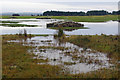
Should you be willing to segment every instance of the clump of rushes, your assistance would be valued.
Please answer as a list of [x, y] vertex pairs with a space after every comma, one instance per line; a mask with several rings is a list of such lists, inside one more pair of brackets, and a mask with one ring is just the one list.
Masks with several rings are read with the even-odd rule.
[[57, 34], [54, 35], [54, 37], [58, 42], [59, 46], [60, 44], [65, 42], [65, 36], [67, 35], [64, 34], [62, 26], [59, 25], [58, 31]]
[[15, 34], [20, 36], [18, 37], [23, 37], [27, 38], [28, 37], [30, 38], [35, 35], [27, 34], [27, 30], [25, 28], [23, 32], [21, 29], [21, 32], [20, 30], [18, 34]]
[[27, 32], [24, 28], [24, 36], [27, 37]]
[[63, 38], [64, 40], [65, 36], [65, 35], [61, 25], [60, 24], [58, 30], [57, 35], [54, 35], [55, 38]]

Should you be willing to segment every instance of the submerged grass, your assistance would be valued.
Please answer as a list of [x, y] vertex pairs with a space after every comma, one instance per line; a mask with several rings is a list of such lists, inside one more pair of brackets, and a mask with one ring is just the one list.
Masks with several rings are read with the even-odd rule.
[[31, 25], [19, 24], [0, 24], [1, 26], [14, 27], [37, 27], [37, 25]]
[[49, 46], [40, 46], [39, 49], [52, 49], [63, 50], [67, 50], [68, 48], [63, 47], [59, 47]]
[[20, 22], [8, 21], [0, 21], [0, 23], [18, 23]]

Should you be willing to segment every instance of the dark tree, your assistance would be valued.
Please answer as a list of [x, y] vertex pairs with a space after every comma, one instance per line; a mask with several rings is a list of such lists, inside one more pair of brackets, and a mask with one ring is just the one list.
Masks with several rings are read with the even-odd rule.
[[106, 15], [110, 14], [106, 11], [102, 10], [95, 10], [93, 11], [87, 11], [86, 15], [90, 16], [93, 15]]
[[47, 11], [43, 13], [43, 16], [90, 16], [99, 15], [97, 16], [104, 15], [119, 15], [120, 13], [120, 11], [114, 11], [111, 13], [107, 11], [103, 10], [94, 10], [90, 11], [85, 12], [87, 13], [83, 12], [70, 12], [56, 11]]
[[112, 15], [120, 15], [120, 10], [118, 11], [114, 11], [113, 10]]
[[39, 16], [39, 14], [36, 15]]
[[14, 14], [11, 16], [21, 16], [18, 14]]
[[31, 16], [34, 16], [32, 13]]
[[43, 13], [43, 16], [85, 16], [85, 12], [69, 12], [57, 11], [47, 11]]

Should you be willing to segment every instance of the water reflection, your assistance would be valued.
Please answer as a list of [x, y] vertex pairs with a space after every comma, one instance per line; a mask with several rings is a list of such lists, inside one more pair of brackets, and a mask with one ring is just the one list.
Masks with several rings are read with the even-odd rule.
[[112, 64], [109, 63], [109, 58], [107, 58], [107, 55], [103, 53], [95, 51], [96, 50], [86, 49], [86, 50], [71, 43], [67, 42], [60, 43], [56, 38], [55, 40], [53, 36], [35, 36], [37, 37], [32, 37], [31, 39], [29, 38], [21, 40], [12, 40], [7, 42], [22, 42], [24, 46], [34, 46], [34, 48], [29, 50], [28, 51], [28, 52], [33, 53], [37, 56], [32, 58], [35, 59], [39, 59], [48, 60], [48, 62], [40, 63], [36, 63], [40, 65], [47, 64], [54, 65], [58, 65], [63, 67], [63, 70], [66, 70], [72, 74], [75, 74], [85, 72], [83, 73], [87, 72], [97, 70], [97, 69], [110, 67]]
[[[20, 24], [24, 24], [33, 25], [38, 25], [38, 27], [8, 27], [0, 26], [0, 30], [2, 30], [2, 34], [14, 34], [19, 33], [20, 30], [24, 31], [22, 30], [26, 29], [29, 34], [53, 34], [57, 31], [52, 29], [47, 29], [46, 26], [47, 23], [58, 22], [56, 21], [60, 21], [62, 20], [50, 19], [45, 20], [47, 19], [0, 19], [0, 20], [5, 21], [9, 20], [9, 21], [13, 20], [11, 21], [20, 21], [19, 25]], [[119, 29], [118, 22], [116, 21], [110, 21], [106, 22], [94, 22], [96, 23], [90, 22], [79, 22], [85, 25], [85, 27], [87, 27], [90, 29], [80, 29], [72, 31], [65, 31], [65, 34], [70, 35], [94, 35], [98, 34], [99, 35], [103, 33], [103, 34], [112, 35], [117, 35], [119, 32], [118, 33]]]

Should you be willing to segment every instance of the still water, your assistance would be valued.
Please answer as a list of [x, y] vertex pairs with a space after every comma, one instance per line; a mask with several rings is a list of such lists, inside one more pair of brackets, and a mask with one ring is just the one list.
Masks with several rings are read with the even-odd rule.
[[[19, 21], [18, 25], [19, 24], [23, 24], [32, 25], [38, 25], [38, 27], [10, 27], [0, 26], [0, 30], [1, 32], [0, 34], [14, 34], [19, 33], [19, 32], [24, 30], [25, 28], [29, 34], [55, 34], [56, 32], [56, 30], [51, 29], [47, 29], [46, 26], [47, 23], [50, 23], [59, 21], [63, 21], [64, 20], [52, 19], [0, 19], [0, 21]], [[64, 30], [65, 34], [70, 35], [94, 35], [98, 34], [99, 35], [103, 33], [103, 34], [110, 35], [117, 35], [118, 33], [118, 22], [116, 21], [110, 21], [106, 22], [79, 22], [85, 25], [85, 27], [87, 27], [90, 29], [80, 29], [72, 31], [65, 31]]]
[[36, 63], [39, 65], [49, 64], [50, 65], [57, 65], [61, 67], [62, 67], [65, 72], [69, 72], [71, 74], [75, 74], [84, 73], [96, 70], [103, 68], [109, 68], [115, 65], [112, 64], [108, 62], [111, 60], [111, 59], [107, 57], [108, 56], [104, 53], [99, 52], [88, 48], [89, 49], [85, 49], [83, 48], [68, 42], [63, 42], [63, 43], [58, 41], [57, 39], [54, 39], [54, 37], [50, 35], [51, 36], [37, 36], [30, 38], [18, 40], [11, 40], [7, 42], [12, 42], [21, 43], [25, 46], [32, 46], [35, 48], [28, 50], [29, 53], [33, 53], [37, 56], [33, 57], [33, 59], [39, 59], [48, 60], [48, 62], [46, 62]]

